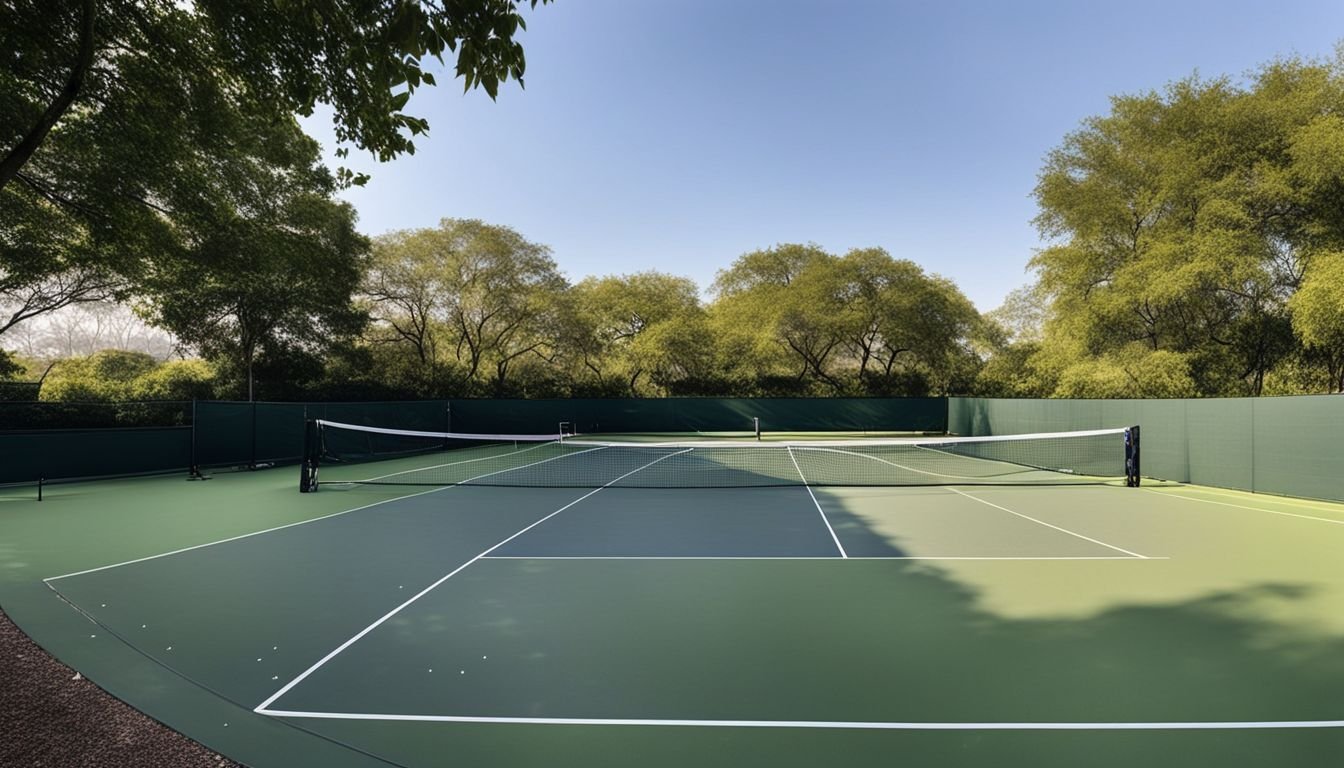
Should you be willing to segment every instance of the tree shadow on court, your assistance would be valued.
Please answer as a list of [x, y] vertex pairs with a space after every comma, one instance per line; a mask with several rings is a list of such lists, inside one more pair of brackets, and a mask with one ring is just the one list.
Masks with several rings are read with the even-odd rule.
[[[480, 564], [452, 582], [465, 596], [417, 614], [378, 650], [380, 660], [395, 668], [416, 649], [392, 641], [403, 636], [433, 647], [476, 627], [493, 660], [497, 649], [546, 650], [593, 677], [581, 682], [627, 688], [624, 696], [585, 699], [562, 662], [553, 664], [553, 680], [538, 681], [522, 671], [503, 692], [523, 715], [533, 690], [569, 707], [568, 716], [980, 722], [1158, 722], [1344, 719], [1344, 631], [1330, 609], [1341, 609], [1339, 579], [1253, 578], [1159, 583], [1155, 562], [959, 563], [908, 560], [840, 561], [661, 562], [655, 575], [616, 563], [593, 565], [521, 563], [536, 574], [509, 587], [519, 596], [473, 611], [510, 575], [508, 562]], [[622, 766], [749, 765], [1126, 766], [1135, 765], [1330, 766], [1344, 753], [1344, 729], [1189, 731], [847, 731], [814, 729], [519, 726], [312, 720], [302, 726], [404, 765], [438, 764], [446, 754], [457, 764]], [[834, 516], [848, 542], [865, 541], [878, 557], [906, 557], [920, 548], [858, 516]], [[112, 663], [117, 657], [67, 642], [70, 663], [112, 689], [135, 693], [137, 681]], [[163, 689], [134, 703], [192, 733], [176, 707], [189, 696]], [[219, 622], [219, 636], [255, 644], [256, 639], [227, 627], [248, 617], [207, 612], [180, 621]], [[322, 704], [335, 711], [358, 711], [365, 693], [354, 680], [334, 683], [350, 692]], [[144, 655], [180, 673], [185, 648], [144, 647]], [[224, 691], [238, 686], [220, 669], [198, 683]], [[277, 593], [276, 610], [314, 611]], [[405, 564], [382, 553], [379, 567], [400, 571]], [[597, 643], [626, 657], [594, 658]], [[580, 570], [590, 574], [589, 589], [568, 574]], [[466, 700], [456, 714], [481, 714]], [[43, 587], [30, 600], [55, 600]], [[315, 643], [324, 651], [346, 635]], [[613, 679], [631, 668], [640, 675]], [[560, 634], [573, 644], [556, 648]], [[372, 674], [371, 688], [386, 683]]]
[[[645, 644], [646, 669], [627, 699], [604, 702], [607, 708], [579, 711], [587, 702], [575, 692], [573, 716], [853, 720], [917, 722], [1189, 722], [1344, 719], [1344, 637], [1317, 627], [1287, 624], [1273, 617], [1285, 605], [1318, 598], [1320, 586], [1269, 582], [1168, 603], [1118, 603], [1083, 617], [1014, 618], [985, 609], [981, 590], [932, 565], [905, 561], [846, 563], [849, 578], [814, 562], [799, 579], [757, 579], [744, 569], [726, 568], [719, 573], [741, 576], [713, 597], [697, 582], [697, 600], [735, 603], [737, 629], [705, 627], [671, 640], [650, 636], [664, 625], [630, 627]], [[525, 734], [409, 723], [317, 722], [312, 726], [395, 761], [413, 765], [432, 754], [452, 754], [458, 759], [524, 764], [542, 757], [558, 765], [763, 765], [1114, 766], [1153, 765], [1319, 767], [1334, 765], [1344, 746], [1344, 731], [1337, 729], [1178, 731], [881, 731], [727, 728], [572, 728], [544, 725]], [[795, 622], [792, 631], [764, 638], [759, 630], [779, 608], [752, 591], [789, 590]], [[659, 653], [662, 644], [694, 644], [695, 666], [678, 665]], [[685, 613], [680, 619], [693, 627], [698, 617]]]

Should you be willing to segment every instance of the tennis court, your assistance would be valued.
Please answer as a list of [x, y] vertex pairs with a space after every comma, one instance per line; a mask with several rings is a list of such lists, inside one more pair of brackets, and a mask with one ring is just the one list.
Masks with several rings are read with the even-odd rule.
[[[103, 685], [181, 730], [256, 765], [772, 764], [1127, 765], [1137, 760], [1228, 765], [1329, 765], [1344, 752], [1344, 505], [1157, 483], [1125, 488], [1125, 446], [1101, 431], [1063, 443], [925, 441], [750, 444], [519, 442], [424, 449], [405, 435], [329, 439], [316, 493], [298, 494], [293, 467], [190, 484], [177, 479], [138, 479], [136, 521], [160, 520], [161, 530], [133, 544], [98, 542], [99, 528], [60, 528], [93, 519], [108, 502], [90, 485], [55, 491], [40, 521], [34, 503], [8, 498], [7, 519], [28, 522], [28, 543], [39, 542], [41, 525], [70, 531], [65, 553], [44, 559], [79, 566], [43, 575], [44, 593], [82, 620], [50, 618], [45, 639]], [[918, 485], [884, 485], [868, 471], [911, 473]], [[230, 519], [215, 512], [230, 503], [249, 510]], [[351, 461], [355, 443], [375, 464]], [[1086, 471], [1060, 472], [1069, 456]], [[1026, 463], [1022, 448], [1049, 460]]]

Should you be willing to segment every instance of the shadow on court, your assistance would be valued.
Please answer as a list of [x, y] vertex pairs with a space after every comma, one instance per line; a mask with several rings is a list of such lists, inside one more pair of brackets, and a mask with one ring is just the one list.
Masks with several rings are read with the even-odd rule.
[[[1312, 561], [1329, 548], [1295, 532], [1277, 541], [1259, 531], [1169, 566], [1158, 561], [1019, 561], [957, 564], [920, 560], [593, 560], [536, 557], [642, 547], [641, 553], [720, 547], [728, 553], [819, 548], [831, 541], [805, 489], [734, 518], [733, 507], [756, 491], [679, 498], [684, 527], [649, 528], [651, 499], [580, 505], [514, 539], [518, 559], [479, 559], [335, 656], [271, 705], [276, 709], [384, 715], [1016, 723], [1344, 719], [1344, 638], [1333, 617], [1344, 611], [1344, 578], [1323, 565], [1318, 579], [1278, 562], [1240, 565], [1225, 553], [1295, 551]], [[208, 690], [240, 707], [230, 725], [239, 736], [271, 732], [277, 721], [247, 712], [354, 635], [483, 551], [582, 494], [456, 488], [452, 505], [436, 494], [171, 556], [52, 582], [61, 595], [99, 623], [98, 639], [60, 638], [63, 658], [108, 689], [210, 745], [217, 725], [176, 704]], [[728, 727], [503, 724], [299, 719], [282, 720], [352, 748], [331, 764], [1132, 766], [1135, 764], [1326, 766], [1344, 752], [1344, 728], [1224, 731], [888, 731]], [[868, 500], [828, 490], [816, 493], [843, 543], [872, 557], [909, 557], [939, 546], [1052, 554], [1055, 539], [1015, 540], [957, 516], [982, 514], [974, 502], [917, 503], [923, 490]], [[1034, 613], [1000, 607], [1087, 593], [1085, 607]], [[151, 695], [139, 654], [179, 676], [160, 679]], [[31, 563], [51, 555], [35, 545], [6, 549], [6, 558]], [[48, 590], [24, 590], [25, 599], [68, 612]], [[77, 530], [80, 516], [62, 512], [59, 531]], [[684, 498], [720, 499], [720, 506], [688, 506]], [[770, 520], [797, 534], [769, 533]]]
[[[1086, 620], [1005, 620], [977, 608], [978, 594], [933, 569], [908, 563], [845, 564], [873, 568], [868, 579], [828, 579], [814, 562], [811, 574], [748, 574], [738, 568], [706, 569], [674, 582], [657, 573], [640, 576], [597, 567], [582, 578], [543, 568], [503, 589], [504, 579], [486, 569], [477, 599], [496, 607], [474, 613], [452, 600], [429, 605], [397, 633], [371, 639], [275, 706], [389, 713], [620, 718], [892, 720], [926, 722], [1306, 720], [1340, 718], [1344, 639], [1285, 626], [1261, 614], [1266, 607], [1307, 598], [1314, 587], [1272, 583], [1168, 605], [1116, 605]], [[304, 720], [305, 726], [409, 765], [423, 764], [434, 754], [527, 765], [543, 756], [560, 764], [622, 765], [634, 755], [644, 765], [817, 765], [871, 765], [899, 755], [915, 764], [1132, 766], [1135, 761], [1228, 766], [1327, 766], [1344, 746], [1340, 729], [1188, 731], [994, 732], [875, 732], [798, 729], [478, 725]], [[430, 685], [418, 664], [466, 657], [464, 637], [488, 641], [500, 668], [469, 667], [469, 680]], [[606, 583], [594, 602], [560, 594]], [[368, 676], [359, 671], [394, 654], [399, 664]], [[469, 629], [477, 624], [497, 628], [482, 634]]]

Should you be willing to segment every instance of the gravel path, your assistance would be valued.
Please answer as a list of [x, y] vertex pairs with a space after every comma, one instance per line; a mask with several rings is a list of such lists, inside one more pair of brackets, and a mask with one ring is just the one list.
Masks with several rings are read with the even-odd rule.
[[239, 766], [121, 702], [48, 655], [0, 612], [0, 766], [19, 768], [49, 767], [54, 768], [215, 768]]

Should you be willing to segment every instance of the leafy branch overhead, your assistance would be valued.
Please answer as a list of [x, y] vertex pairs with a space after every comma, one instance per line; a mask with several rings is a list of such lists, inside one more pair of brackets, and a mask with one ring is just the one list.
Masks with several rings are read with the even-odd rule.
[[[455, 55], [455, 76], [462, 79], [464, 92], [480, 87], [494, 100], [501, 84], [513, 79], [522, 85], [526, 64], [523, 47], [515, 36], [527, 27], [516, 0], [445, 0], [441, 2], [410, 2], [406, 0], [365, 0], [356, 3], [333, 0], [204, 0], [198, 3], [204, 28], [218, 47], [221, 59], [256, 93], [274, 95], [284, 110], [306, 115], [320, 102], [334, 108], [337, 139], [373, 153], [382, 162], [415, 150], [412, 137], [428, 131], [428, 122], [403, 111], [417, 88], [437, 85], [429, 65]], [[531, 7], [551, 0], [530, 0]]]
[[[170, 304], [180, 306], [195, 273], [244, 274], [286, 227], [269, 214], [294, 202], [257, 194], [273, 187], [305, 194], [352, 229], [355, 213], [330, 201], [341, 185], [363, 183], [365, 177], [340, 168], [334, 175], [319, 162], [316, 144], [300, 131], [294, 117], [327, 103], [333, 111], [342, 157], [353, 145], [384, 161], [414, 151], [413, 137], [427, 132], [428, 122], [405, 111], [415, 90], [436, 84], [431, 69], [455, 56], [455, 69], [467, 89], [482, 88], [494, 99], [502, 82], [522, 79], [526, 65], [517, 34], [525, 28], [517, 0], [198, 0], [15, 0], [0, 4], [0, 301], [13, 321], [23, 320], [75, 303], [136, 294], [168, 322]], [[309, 252], [357, 254], [360, 248], [318, 243]], [[213, 323], [179, 318], [170, 325], [194, 332]], [[204, 283], [192, 301], [210, 302]], [[214, 261], [192, 261], [210, 247]], [[523, 0], [530, 8], [550, 0]]]
[[[368, 151], [382, 162], [414, 151], [413, 137], [429, 130], [427, 120], [403, 112], [416, 89], [437, 84], [429, 67], [455, 55], [454, 71], [466, 90], [481, 87], [494, 100], [501, 84], [513, 79], [522, 85], [526, 62], [517, 34], [527, 28], [517, 0], [355, 0], [200, 0], [189, 5], [160, 0], [103, 3], [96, 0], [17, 0], [0, 8], [0, 49], [7, 51], [1, 142], [6, 155], [0, 161], [0, 189], [8, 185], [44, 143], [47, 135], [73, 110], [85, 115], [108, 107], [108, 95], [128, 97], [149, 108], [198, 109], [201, 96], [229, 101], [244, 112], [275, 115], [310, 114], [319, 102], [332, 106], [338, 140]], [[175, 90], [181, 98], [155, 103]], [[525, 0], [532, 8], [551, 0]]]

